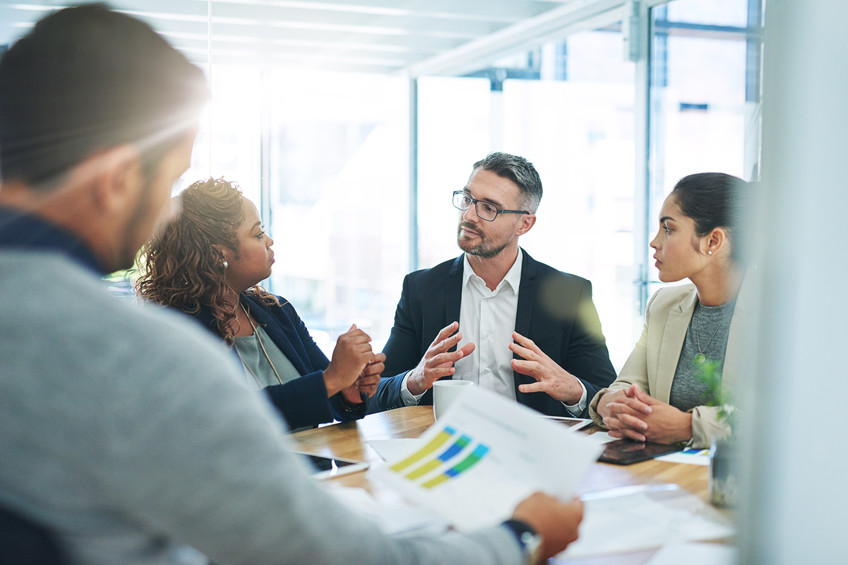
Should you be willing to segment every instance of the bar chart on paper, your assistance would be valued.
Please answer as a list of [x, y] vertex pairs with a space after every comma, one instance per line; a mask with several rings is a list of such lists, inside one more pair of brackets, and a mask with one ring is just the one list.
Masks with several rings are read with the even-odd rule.
[[[386, 481], [393, 484], [412, 499], [440, 513], [459, 529], [473, 529], [489, 523], [496, 516], [501, 516], [528, 494], [528, 487], [508, 464], [512, 454], [493, 446], [491, 441], [484, 442], [477, 439], [478, 435], [468, 428], [460, 425], [446, 425], [435, 431], [410, 453], [378, 470]], [[499, 496], [491, 496], [496, 491]]]
[[379, 481], [392, 485], [410, 499], [441, 514], [461, 531], [495, 524], [509, 517], [516, 504], [537, 489], [569, 498], [580, 477], [597, 457], [600, 447], [558, 425], [540, 418], [536, 412], [489, 391], [471, 387], [455, 404], [444, 418], [440, 419], [407, 449], [399, 452], [383, 466], [378, 466], [369, 471]]
[[398, 462], [390, 466], [391, 471], [400, 474], [407, 480], [413, 482], [426, 489], [432, 489], [460, 476], [472, 468], [482, 460], [490, 450], [487, 445], [477, 442], [467, 435], [458, 433], [456, 429], [450, 427], [446, 427], [422, 448]]

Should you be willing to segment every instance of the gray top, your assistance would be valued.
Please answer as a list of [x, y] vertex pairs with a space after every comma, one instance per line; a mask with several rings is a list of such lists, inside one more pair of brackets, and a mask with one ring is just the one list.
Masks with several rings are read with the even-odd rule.
[[705, 360], [720, 361], [719, 370], [723, 368], [730, 326], [736, 301], [735, 300], [718, 306], [706, 306], [700, 303], [696, 304], [685, 338], [672, 384], [670, 395], [670, 404], [682, 411], [688, 411], [698, 406], [707, 405], [711, 399], [707, 398], [707, 386], [701, 378], [701, 365], [698, 361], [700, 353]]
[[136, 565], [196, 563], [199, 556], [184, 547], [193, 546], [218, 564], [390, 564], [414, 562], [421, 564], [520, 564], [523, 556], [512, 532], [498, 525], [466, 535], [387, 537], [362, 517], [353, 515], [303, 472], [304, 463], [290, 453], [292, 443], [274, 409], [254, 388], [246, 387], [238, 363], [220, 342], [184, 315], [110, 295], [98, 277], [60, 255], [0, 250], [0, 502], [41, 522], [60, 535], [75, 563]]
[[234, 347], [244, 367], [245, 375], [249, 383], [261, 389], [268, 386], [286, 383], [301, 376], [297, 370], [289, 360], [275, 344], [261, 325], [257, 325], [252, 336], [234, 337]]

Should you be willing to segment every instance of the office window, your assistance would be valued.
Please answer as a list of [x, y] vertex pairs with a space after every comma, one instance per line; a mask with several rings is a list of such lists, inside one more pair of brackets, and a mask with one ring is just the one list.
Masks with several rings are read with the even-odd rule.
[[[761, 36], [761, 3], [748, 0], [724, 0], [717, 4], [695, 0], [679, 0], [652, 11], [650, 112], [651, 133], [650, 160], [649, 232], [656, 232], [657, 216], [665, 198], [679, 179], [691, 173], [714, 171], [729, 173], [749, 180], [758, 176], [758, 162], [760, 103], [759, 91]], [[649, 295], [657, 287], [656, 270], [649, 267]]]
[[275, 240], [276, 261], [270, 288], [290, 300], [305, 321], [317, 343], [330, 355], [337, 336], [355, 323], [373, 337], [375, 350], [381, 350], [390, 330], [402, 280], [408, 269], [408, 132], [407, 81], [396, 77], [363, 74], [278, 72], [270, 75], [264, 89], [268, 97], [268, 155], [270, 231]]
[[[418, 268], [429, 268], [461, 253], [456, 244], [458, 213], [451, 203], [451, 193], [464, 187], [474, 163], [496, 147], [491, 140], [490, 129], [494, 127], [492, 106], [494, 102], [490, 90], [490, 81], [486, 78], [440, 77], [422, 77], [418, 83]], [[496, 112], [496, 118], [500, 120], [501, 112]]]
[[727, 26], [746, 27], [748, 19], [749, 0], [676, 0], [666, 5], [668, 20], [680, 23], [699, 24], [710, 26]]
[[259, 69], [225, 65], [215, 66], [213, 73], [209, 73], [208, 65], [204, 65], [210, 84], [212, 96], [201, 120], [190, 167], [174, 187], [174, 193], [178, 192], [193, 182], [210, 177], [222, 177], [238, 183], [245, 195], [261, 209], [261, 193], [260, 154], [262, 135], [262, 94]]

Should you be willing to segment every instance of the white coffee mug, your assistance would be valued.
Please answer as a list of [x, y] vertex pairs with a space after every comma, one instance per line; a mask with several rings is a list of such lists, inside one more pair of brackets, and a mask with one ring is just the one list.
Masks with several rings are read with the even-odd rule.
[[443, 379], [435, 382], [433, 386], [433, 400], [434, 416], [436, 420], [446, 413], [451, 404], [470, 386], [474, 386], [474, 382], [466, 380], [453, 380]]

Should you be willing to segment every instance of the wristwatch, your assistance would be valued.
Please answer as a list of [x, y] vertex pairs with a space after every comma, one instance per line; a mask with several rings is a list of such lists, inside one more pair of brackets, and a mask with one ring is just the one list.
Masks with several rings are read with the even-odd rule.
[[542, 538], [529, 524], [519, 520], [508, 520], [503, 523], [515, 536], [522, 549], [524, 560], [524, 565], [538, 565], [541, 552]]

